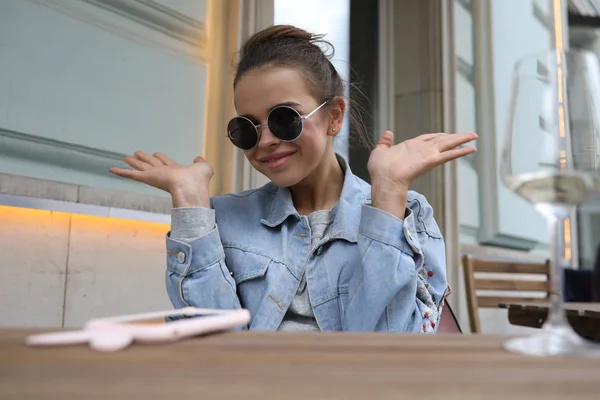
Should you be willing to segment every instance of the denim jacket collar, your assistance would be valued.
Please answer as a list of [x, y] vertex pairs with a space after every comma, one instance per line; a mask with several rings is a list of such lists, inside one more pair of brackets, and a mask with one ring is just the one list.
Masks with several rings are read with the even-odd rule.
[[[338, 161], [344, 172], [344, 182], [340, 198], [335, 206], [336, 212], [331, 231], [331, 239], [342, 239], [352, 242], [357, 242], [358, 230], [360, 219], [362, 205], [370, 201], [370, 189], [367, 183], [362, 181], [353, 174], [345, 159], [336, 153]], [[271, 227], [275, 227], [281, 225], [288, 217], [293, 216], [300, 220], [300, 215], [294, 206], [289, 188], [285, 187], [277, 187], [275, 196], [271, 204], [269, 215], [260, 222]]]

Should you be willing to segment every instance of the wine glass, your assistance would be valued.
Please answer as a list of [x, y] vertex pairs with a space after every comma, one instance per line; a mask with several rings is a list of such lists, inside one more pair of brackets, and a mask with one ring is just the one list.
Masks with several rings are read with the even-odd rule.
[[581, 338], [572, 328], [566, 319], [562, 283], [563, 268], [567, 266], [565, 239], [563, 232], [565, 219], [571, 217], [577, 205], [586, 201], [600, 189], [600, 65], [596, 54], [583, 50], [572, 49], [564, 51], [549, 51], [521, 59], [515, 64], [509, 119], [500, 161], [500, 172], [503, 183], [513, 192], [530, 202], [547, 219], [550, 233], [550, 309], [547, 318], [540, 331], [530, 336], [512, 339], [504, 343], [504, 348], [512, 352], [540, 356], [571, 355], [600, 356], [600, 346]]

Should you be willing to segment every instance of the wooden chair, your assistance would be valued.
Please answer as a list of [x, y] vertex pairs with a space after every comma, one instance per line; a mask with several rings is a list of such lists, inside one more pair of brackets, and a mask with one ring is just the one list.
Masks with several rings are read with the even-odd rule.
[[[481, 329], [478, 308], [499, 308], [500, 304], [513, 303], [548, 303], [550, 286], [549, 277], [550, 265], [548, 260], [544, 263], [513, 262], [483, 259], [477, 259], [468, 254], [463, 256], [462, 261], [471, 331], [475, 333], [481, 333]], [[525, 280], [517, 278], [519, 274], [527, 274], [544, 276], [546, 280]], [[478, 290], [498, 291], [511, 293], [511, 296], [504, 296], [480, 294]], [[527, 297], [517, 292], [539, 292], [544, 296], [536, 297]], [[502, 278], [490, 277], [485, 277], [486, 274], [502, 274]], [[479, 274], [475, 278], [475, 273]]]

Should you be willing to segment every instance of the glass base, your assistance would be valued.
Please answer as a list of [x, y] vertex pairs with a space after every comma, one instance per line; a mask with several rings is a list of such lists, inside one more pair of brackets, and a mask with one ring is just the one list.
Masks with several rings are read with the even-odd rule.
[[557, 356], [572, 356], [594, 358], [600, 358], [600, 345], [586, 340], [581, 337], [568, 325], [562, 326], [558, 326], [550, 324], [545, 324], [540, 331], [530, 336], [517, 338], [509, 340], [503, 343], [503, 348], [510, 352], [532, 356], [546, 357]]

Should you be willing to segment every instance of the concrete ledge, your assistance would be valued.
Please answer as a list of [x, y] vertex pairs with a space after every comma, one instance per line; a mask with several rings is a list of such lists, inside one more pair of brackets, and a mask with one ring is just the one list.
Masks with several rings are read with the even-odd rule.
[[170, 214], [172, 206], [171, 201], [169, 197], [162, 197], [138, 194], [112, 189], [97, 188], [79, 185], [77, 202], [79, 203], [96, 205], [126, 209], [164, 214]]
[[[172, 206], [170, 198], [137, 194], [111, 189], [96, 188], [85, 186], [0, 173], [0, 204], [30, 208], [51, 209], [55, 206], [59, 207], [56, 211], [74, 212], [87, 214], [86, 209], [93, 210], [90, 215], [102, 215], [106, 214], [115, 216], [115, 210], [125, 211], [130, 210], [134, 213], [121, 212], [117, 214], [130, 216], [132, 219], [165, 221], [165, 216], [169, 217]], [[148, 214], [156, 214], [155, 218], [148, 218]], [[43, 199], [47, 202], [33, 201], [35, 199]], [[81, 207], [85, 205], [99, 207]]]
[[0, 173], [0, 193], [14, 195], [49, 199], [63, 201], [78, 202], [78, 189], [77, 185], [58, 182], [41, 180], [27, 177]]

